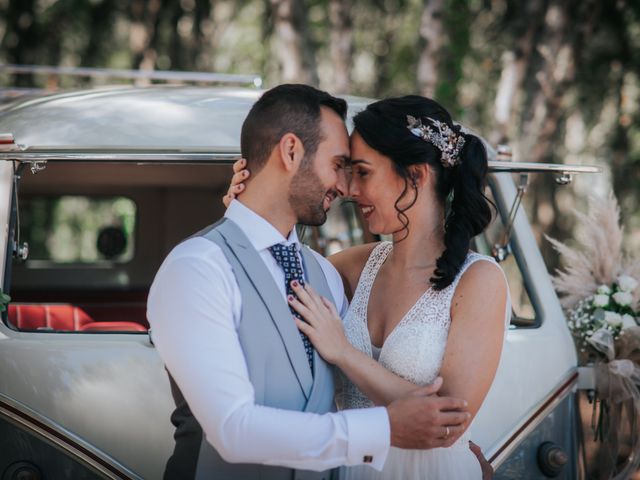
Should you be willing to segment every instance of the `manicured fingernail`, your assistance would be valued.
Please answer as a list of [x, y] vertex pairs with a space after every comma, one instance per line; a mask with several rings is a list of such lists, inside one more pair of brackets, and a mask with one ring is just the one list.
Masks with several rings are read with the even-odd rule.
[[299, 285], [298, 281], [294, 280], [291, 282], [292, 286], [297, 288]]
[[293, 295], [288, 295], [287, 297], [288, 301], [292, 302], [294, 299]]
[[248, 171], [244, 170], [246, 171], [243, 171], [243, 177], [247, 177], [248, 175]]

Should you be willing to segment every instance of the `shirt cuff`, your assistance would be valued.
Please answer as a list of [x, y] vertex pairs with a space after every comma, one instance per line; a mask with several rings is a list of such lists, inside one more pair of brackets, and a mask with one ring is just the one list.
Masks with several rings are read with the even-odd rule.
[[390, 446], [390, 424], [386, 407], [375, 407], [363, 409], [344, 410], [341, 412], [346, 420], [348, 434], [347, 457], [346, 465], [350, 466], [366, 464], [379, 471], [383, 468]]

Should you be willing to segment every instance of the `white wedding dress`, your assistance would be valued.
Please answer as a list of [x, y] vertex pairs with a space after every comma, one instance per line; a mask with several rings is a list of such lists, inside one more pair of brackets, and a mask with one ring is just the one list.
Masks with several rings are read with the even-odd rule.
[[[379, 269], [392, 249], [392, 242], [381, 242], [372, 252], [362, 272], [348, 312], [345, 318], [345, 332], [350, 343], [391, 371], [416, 385], [426, 385], [434, 381], [440, 370], [445, 350], [450, 322], [450, 305], [456, 287], [463, 273], [474, 261], [485, 260], [495, 263], [492, 258], [472, 252], [468, 254], [458, 274], [449, 287], [439, 291], [430, 288], [421, 296], [389, 335], [380, 349], [372, 345], [367, 326], [367, 309], [371, 289]], [[438, 480], [478, 480], [482, 478], [479, 462], [469, 448], [468, 429], [451, 447], [426, 450], [407, 450], [391, 447], [383, 470], [379, 472], [366, 465], [344, 468], [342, 478], [349, 480], [409, 480], [413, 479]], [[339, 409], [371, 407], [373, 403], [345, 376], [339, 372], [336, 381], [336, 401]]]

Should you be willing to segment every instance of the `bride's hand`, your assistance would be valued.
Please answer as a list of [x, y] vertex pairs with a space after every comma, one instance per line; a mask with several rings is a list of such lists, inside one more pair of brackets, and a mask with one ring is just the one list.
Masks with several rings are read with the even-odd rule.
[[288, 300], [290, 305], [304, 318], [306, 322], [294, 317], [298, 328], [307, 336], [324, 360], [332, 364], [339, 364], [341, 360], [348, 351], [353, 348], [346, 338], [344, 332], [342, 321], [333, 303], [320, 295], [309, 285], [302, 285], [294, 280], [291, 284], [296, 297], [289, 295]]
[[249, 170], [246, 167], [246, 160], [242, 158], [233, 163], [233, 170], [234, 174], [229, 187], [227, 193], [223, 198], [224, 207], [228, 207], [232, 200], [244, 190], [245, 186], [244, 182], [249, 178], [250, 174]]

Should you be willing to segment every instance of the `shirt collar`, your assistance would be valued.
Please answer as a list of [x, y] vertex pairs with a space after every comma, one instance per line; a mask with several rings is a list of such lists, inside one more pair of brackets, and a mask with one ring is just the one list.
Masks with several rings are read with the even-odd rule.
[[299, 241], [295, 227], [291, 231], [288, 238], [285, 238], [272, 224], [239, 201], [234, 198], [231, 202], [224, 215], [224, 217], [233, 221], [243, 231], [250, 241], [253, 247], [258, 251], [266, 249], [277, 243], [295, 244], [299, 247]]

